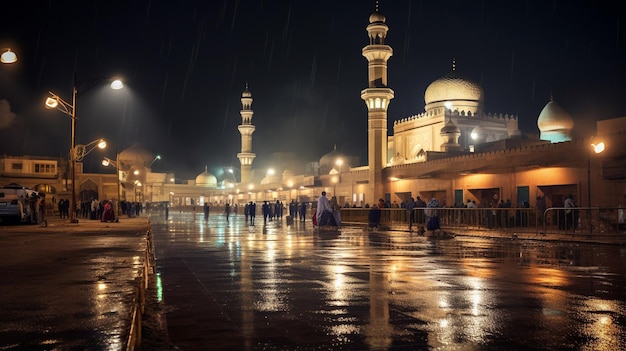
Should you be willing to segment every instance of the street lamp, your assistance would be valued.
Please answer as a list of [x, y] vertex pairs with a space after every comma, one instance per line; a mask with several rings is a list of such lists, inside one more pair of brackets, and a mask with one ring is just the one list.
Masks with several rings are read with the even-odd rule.
[[336, 186], [339, 181], [339, 176], [335, 174], [331, 177], [331, 181], [333, 185], [333, 196], [336, 197], [337, 197], [336, 190]]
[[160, 155], [156, 155], [155, 157], [149, 165], [148, 168], [152, 169], [151, 168], [151, 167], [156, 160], [161, 160], [161, 156]]
[[[75, 165], [77, 160], [75, 157], [75, 151], [76, 145], [75, 141], [76, 133], [76, 122], [77, 118], [76, 113], [76, 101], [78, 94], [76, 79], [74, 79], [74, 85], [72, 91], [72, 102], [70, 103], [64, 100], [54, 93], [50, 91], [50, 95], [45, 102], [45, 107], [48, 109], [57, 109], [71, 118], [71, 136], [70, 159], [71, 186], [70, 219], [71, 223], [77, 223], [75, 211], [76, 207], [75, 180]], [[83, 93], [95, 86], [96, 83], [102, 80], [102, 78], [98, 78], [85, 83], [88, 84], [82, 92]], [[110, 86], [113, 90], [123, 89], [123, 83], [119, 80], [113, 80]]]
[[[587, 186], [588, 194], [587, 192], [588, 198], [588, 217], [590, 229], [590, 235], [593, 229], [592, 225], [591, 214], [591, 159], [592, 153], [588, 151], [587, 168], [587, 174], [588, 188]], [[597, 144], [590, 143], [593, 153], [598, 154], [603, 152], [605, 148], [604, 142], [600, 142]]]
[[116, 156], [116, 160], [115, 161], [109, 158], [105, 157], [104, 157], [102, 161], [102, 165], [106, 167], [110, 165], [114, 167], [116, 169], [117, 177], [117, 196], [118, 196], [117, 200], [116, 209], [118, 217], [121, 216], [121, 198], [120, 171], [118, 159], [119, 159], [119, 152]]
[[335, 191], [336, 187], [336, 183], [341, 183], [342, 167], [344, 160], [341, 158], [337, 158], [339, 159], [336, 159], [335, 163], [338, 167], [338, 171], [339, 175], [337, 180], [335, 182], [334, 196], [338, 196], [337, 195]]
[[4, 64], [11, 64], [16, 62], [17, 61], [17, 57], [15, 53], [9, 48], [3, 48], [2, 51], [4, 51], [0, 56], [0, 62]]
[[107, 148], [107, 142], [103, 139], [97, 139], [85, 145], [79, 144], [75, 146], [71, 153], [70, 157], [72, 157], [77, 161], [82, 161], [85, 156], [96, 148], [103, 149]]

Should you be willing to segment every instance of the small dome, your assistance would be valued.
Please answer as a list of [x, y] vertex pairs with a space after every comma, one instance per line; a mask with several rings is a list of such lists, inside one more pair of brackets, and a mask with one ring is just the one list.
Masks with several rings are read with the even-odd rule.
[[438, 102], [444, 103], [448, 101], [462, 101], [483, 102], [483, 92], [481, 86], [477, 83], [468, 79], [463, 78], [457, 74], [455, 70], [431, 83], [427, 88], [424, 95], [424, 100], [427, 105]]
[[542, 110], [537, 121], [537, 125], [541, 132], [560, 130], [572, 130], [574, 126], [574, 122], [572, 116], [563, 108], [557, 103], [551, 99]]
[[139, 145], [135, 144], [119, 153], [118, 158], [118, 162], [123, 165], [126, 165], [138, 167], [147, 167], [151, 163], [154, 158], [154, 155], [146, 149]]
[[242, 97], [251, 97], [252, 95], [250, 91], [248, 90], [248, 86], [246, 83], [246, 87], [242, 94]]
[[461, 130], [460, 129], [452, 120], [453, 119], [449, 119], [446, 123], [444, 127], [440, 130], [440, 134], [442, 135], [453, 134], [461, 134]]
[[376, 11], [370, 15], [369, 19], [369, 23], [385, 23], [386, 21], [386, 17], [377, 11]]
[[[348, 156], [336, 150], [336, 145], [334, 150], [322, 156], [319, 161], [319, 166], [320, 174], [327, 174], [334, 169], [338, 171], [345, 171], [350, 168], [350, 164], [351, 158]], [[341, 160], [341, 166], [337, 165], [337, 160]]]
[[571, 140], [571, 133], [574, 126], [574, 122], [572, 116], [556, 102], [551, 99], [542, 110], [537, 121], [538, 128], [540, 129], [540, 140], [547, 140], [553, 143], [562, 142]]
[[195, 184], [198, 186], [213, 187], [217, 187], [217, 179], [213, 174], [209, 173], [206, 167], [205, 166], [205, 171], [201, 173], [196, 177]]

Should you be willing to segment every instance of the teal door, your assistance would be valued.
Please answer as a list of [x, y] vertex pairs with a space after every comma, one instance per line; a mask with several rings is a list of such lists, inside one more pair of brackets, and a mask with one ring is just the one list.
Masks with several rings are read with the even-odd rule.
[[523, 186], [525, 187], [518, 187], [517, 190], [517, 201], [518, 201], [515, 207], [522, 207], [522, 203], [525, 201], [529, 203], [530, 203], [529, 187], [527, 186]]
[[463, 192], [462, 188], [461, 190], [455, 190], [455, 201], [454, 203], [455, 207], [463, 207], [464, 205]]

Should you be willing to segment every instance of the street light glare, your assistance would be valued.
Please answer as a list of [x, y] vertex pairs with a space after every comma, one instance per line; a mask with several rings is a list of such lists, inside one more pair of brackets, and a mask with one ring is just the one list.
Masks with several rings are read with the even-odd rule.
[[102, 165], [106, 167], [107, 165], [108, 167], [110, 163], [109, 160], [105, 159], [102, 160]]
[[51, 109], [57, 108], [58, 104], [59, 103], [57, 99], [50, 97], [48, 97], [45, 102], [45, 104], [46, 108]]
[[110, 86], [112, 89], [117, 90], [122, 89], [124, 86], [123, 82], [121, 80], [117, 79], [113, 80]]
[[605, 147], [605, 146], [604, 142], [601, 142], [597, 144], [591, 144], [595, 153], [600, 153], [604, 151]]
[[7, 64], [15, 63], [17, 61], [17, 57], [15, 53], [10, 50], [12, 49], [8, 48], [4, 49], [5, 50], [0, 57], [0, 62]]
[[97, 146], [99, 147], [97, 148], [103, 149], [107, 147], [107, 143], [104, 139], [100, 140]]

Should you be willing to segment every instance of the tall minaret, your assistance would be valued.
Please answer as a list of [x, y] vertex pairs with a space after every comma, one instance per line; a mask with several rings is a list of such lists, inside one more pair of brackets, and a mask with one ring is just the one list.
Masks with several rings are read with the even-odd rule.
[[253, 101], [251, 94], [248, 89], [248, 84], [246, 83], [245, 91], [243, 92], [241, 97], [242, 109], [240, 113], [243, 122], [237, 127], [241, 135], [241, 152], [236, 155], [240, 161], [241, 167], [241, 183], [246, 183], [251, 180], [252, 166], [253, 161], [256, 155], [252, 151], [252, 135], [255, 130], [255, 126], [252, 123], [253, 110], [250, 108]]
[[386, 18], [379, 11], [377, 2], [375, 12], [369, 16], [369, 24], [366, 28], [369, 36], [369, 44], [362, 49], [362, 54], [368, 61], [368, 88], [361, 91], [361, 98], [365, 101], [368, 111], [368, 159], [369, 171], [368, 196], [374, 196], [365, 202], [375, 203], [379, 198], [383, 198], [383, 192], [382, 169], [387, 166], [387, 109], [390, 101], [394, 96], [393, 90], [387, 87], [387, 61], [393, 54], [392, 48], [384, 43], [389, 27], [385, 24]]

